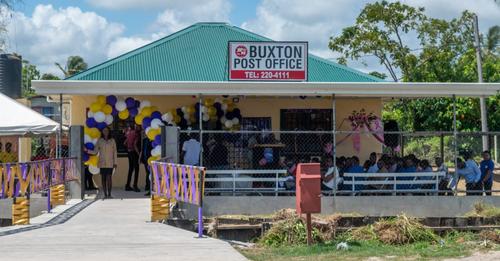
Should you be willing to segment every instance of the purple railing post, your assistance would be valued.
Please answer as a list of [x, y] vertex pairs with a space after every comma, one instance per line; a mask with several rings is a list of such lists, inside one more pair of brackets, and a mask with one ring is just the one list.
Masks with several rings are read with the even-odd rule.
[[198, 203], [198, 236], [199, 238], [203, 238], [203, 189], [204, 177], [203, 173], [204, 173], [202, 169], [201, 168], [199, 172], [198, 172], [200, 176], [199, 193], [198, 194], [199, 198]]
[[44, 164], [44, 170], [46, 170], [47, 166], [45, 165], [48, 165], [48, 181], [47, 198], [47, 209], [48, 213], [51, 213], [51, 205], [50, 201], [51, 195], [51, 190], [50, 192], [51, 185], [52, 173], [50, 161], [47, 161], [48, 164]]

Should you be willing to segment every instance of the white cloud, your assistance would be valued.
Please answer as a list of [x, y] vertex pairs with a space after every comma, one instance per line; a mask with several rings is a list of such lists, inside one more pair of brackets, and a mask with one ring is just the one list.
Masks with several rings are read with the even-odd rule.
[[88, 3], [96, 7], [107, 9], [115, 10], [119, 10], [139, 8], [143, 9], [160, 8], [164, 8], [168, 6], [171, 1], [167, 0], [87, 0]]
[[84, 12], [77, 7], [71, 7], [56, 9], [51, 5], [37, 5], [30, 17], [22, 13], [16, 12], [12, 14], [12, 20], [8, 26], [8, 50], [22, 54], [24, 58], [37, 65], [42, 72], [60, 73], [53, 63], [57, 62], [64, 64], [68, 56], [73, 55], [80, 55], [90, 64], [95, 64], [102, 61], [106, 57], [108, 48], [111, 42], [123, 33], [124, 29], [123, 25], [107, 21], [104, 17], [100, 16], [93, 12]]
[[153, 29], [166, 33], [171, 33], [177, 31], [197, 22], [225, 22], [229, 21], [229, 16], [231, 9], [231, 5], [229, 0], [193, 0], [189, 1], [181, 0], [176, 0], [172, 1], [168, 1], [169, 4], [163, 12], [159, 14], [155, 23]]
[[[207, 22], [215, 21], [220, 22], [225, 22], [229, 20], [231, 6], [228, 0], [195, 0], [189, 1], [176, 0], [172, 1], [163, 1], [166, 9], [158, 15], [155, 22], [150, 26], [150, 30], [156, 32], [148, 36], [144, 36], [120, 37], [111, 43], [108, 53], [108, 59], [129, 51], [158, 39], [166, 35], [173, 33], [193, 24], [200, 21]], [[134, 2], [140, 3], [139, 1], [126, 1], [130, 4]], [[110, 3], [115, 1], [109, 1]]]

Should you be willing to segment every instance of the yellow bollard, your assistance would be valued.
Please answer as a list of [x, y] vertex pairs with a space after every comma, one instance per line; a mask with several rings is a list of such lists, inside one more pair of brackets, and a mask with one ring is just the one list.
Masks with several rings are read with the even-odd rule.
[[151, 198], [151, 221], [153, 222], [158, 221], [162, 221], [168, 218], [170, 214], [170, 204], [169, 200], [165, 197], [156, 196], [152, 195]]
[[55, 207], [59, 205], [64, 205], [65, 203], [65, 186], [66, 185], [63, 184], [59, 185], [51, 186], [50, 191], [50, 202], [52, 207]]
[[12, 224], [15, 225], [28, 225], [30, 217], [29, 212], [29, 199], [28, 199], [24, 197], [18, 197], [13, 199], [12, 210]]

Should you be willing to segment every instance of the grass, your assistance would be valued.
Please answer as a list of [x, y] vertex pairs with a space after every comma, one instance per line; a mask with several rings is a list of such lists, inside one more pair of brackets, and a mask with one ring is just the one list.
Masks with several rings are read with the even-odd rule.
[[479, 203], [474, 204], [474, 210], [466, 215], [467, 216], [474, 216], [490, 218], [500, 218], [500, 208], [496, 207], [492, 205], [486, 204], [482, 202], [477, 202]]
[[[297, 260], [356, 260], [371, 257], [393, 258], [397, 260], [404, 259], [413, 259], [424, 260], [466, 256], [470, 255], [473, 251], [479, 251], [500, 250], [499, 245], [493, 243], [483, 244], [483, 240], [477, 234], [458, 232], [453, 232], [444, 236], [440, 242], [418, 242], [402, 245], [394, 245], [386, 244], [378, 240], [348, 240], [351, 236], [349, 232], [339, 236], [336, 240], [314, 245], [310, 247], [303, 244], [293, 246], [265, 247], [261, 246], [253, 248], [240, 250], [245, 256], [251, 260], [284, 260], [288, 261]], [[340, 242], [347, 242], [349, 246], [349, 250], [336, 250], [336, 245]]]

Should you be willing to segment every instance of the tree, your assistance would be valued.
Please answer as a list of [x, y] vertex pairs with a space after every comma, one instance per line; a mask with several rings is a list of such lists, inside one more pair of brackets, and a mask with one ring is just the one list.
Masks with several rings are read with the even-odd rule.
[[23, 97], [28, 97], [32, 96], [36, 93], [35, 92], [31, 87], [31, 81], [34, 80], [39, 80], [40, 78], [40, 72], [35, 65], [31, 64], [28, 60], [23, 60], [22, 63], [22, 91]]
[[88, 67], [87, 63], [86, 63], [82, 57], [78, 56], [69, 56], [66, 62], [64, 69], [59, 63], [55, 63], [55, 64], [63, 73], [65, 77], [66, 78], [67, 78], [79, 72], [86, 70]]
[[[460, 17], [448, 21], [424, 16], [424, 8], [417, 8], [402, 4], [398, 2], [392, 3], [383, 1], [366, 5], [357, 18], [355, 25], [343, 29], [342, 33], [336, 37], [331, 37], [329, 45], [330, 49], [342, 53], [339, 62], [344, 62], [348, 59], [358, 60], [366, 56], [375, 56], [387, 70], [394, 81], [431, 82], [477, 82], [477, 74], [476, 59], [474, 51], [473, 22], [473, 14], [465, 10]], [[416, 100], [397, 100], [387, 103], [383, 114], [385, 119], [395, 119], [405, 130], [450, 130], [452, 126], [452, 100], [445, 98], [429, 98]], [[483, 77], [485, 82], [500, 82], [499, 58], [497, 49], [499, 29], [491, 28], [484, 42], [488, 51], [483, 51]], [[476, 99], [466, 98], [461, 98], [457, 100], [458, 118], [458, 127], [463, 130], [477, 130], [480, 125], [479, 106]], [[492, 124], [494, 120], [490, 122], [490, 130], [500, 130], [500, 124]], [[498, 103], [498, 99], [492, 98], [488, 104]], [[491, 111], [488, 115], [495, 115], [496, 111]], [[416, 41], [417, 45], [412, 47], [411, 43]], [[491, 104], [490, 110], [494, 108]]]
[[44, 73], [41, 78], [43, 80], [60, 80], [60, 78], [59, 77], [54, 75], [50, 73]]
[[4, 35], [6, 32], [6, 23], [5, 19], [6, 19], [10, 16], [6, 15], [11, 11], [14, 5], [15, 4], [21, 0], [0, 0], [0, 52], [4, 51], [5, 47], [5, 42]]

